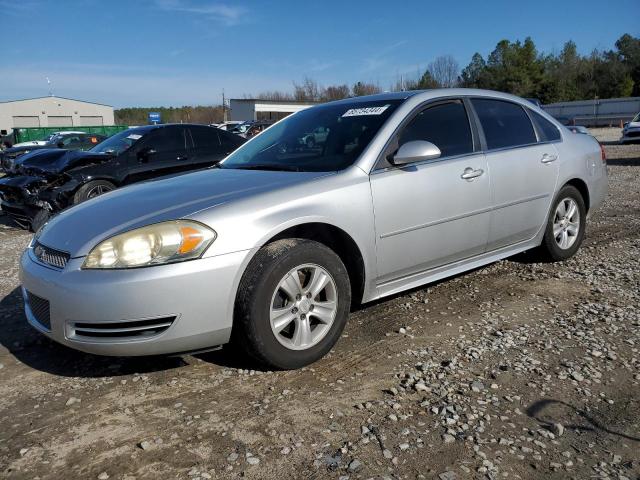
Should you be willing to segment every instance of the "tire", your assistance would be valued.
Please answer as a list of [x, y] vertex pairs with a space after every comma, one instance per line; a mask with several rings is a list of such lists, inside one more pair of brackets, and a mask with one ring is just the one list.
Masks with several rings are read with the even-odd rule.
[[[267, 367], [278, 369], [296, 369], [312, 363], [327, 354], [340, 337], [348, 318], [351, 302], [351, 289], [348, 273], [340, 258], [329, 248], [317, 242], [304, 239], [286, 239], [273, 242], [259, 250], [242, 277], [236, 299], [232, 340], [243, 348], [248, 355]], [[307, 297], [306, 290], [313, 283], [318, 286], [324, 282], [310, 282], [311, 278], [326, 280], [326, 286]], [[287, 292], [301, 292], [298, 298]], [[281, 331], [277, 332], [273, 325], [280, 325]], [[295, 283], [294, 278], [299, 278], [300, 283]], [[284, 280], [292, 280], [293, 284]], [[281, 308], [281, 312], [273, 311]]]
[[51, 215], [50, 211], [44, 209], [40, 209], [36, 214], [31, 221], [31, 231], [36, 232], [50, 219]]
[[73, 204], [77, 204], [116, 189], [116, 186], [111, 182], [103, 180], [94, 180], [83, 185], [75, 192], [73, 199]]
[[[544, 237], [540, 249], [540, 253], [545, 259], [553, 261], [562, 261], [570, 258], [578, 251], [584, 238], [586, 223], [586, 209], [582, 195], [576, 188], [570, 185], [565, 185], [559, 192], [553, 202], [548, 218]], [[563, 206], [566, 214], [572, 204], [576, 207], [576, 213], [566, 220], [562, 220], [562, 210]], [[575, 218], [579, 223], [575, 229]], [[554, 235], [554, 226], [557, 231]], [[560, 235], [555, 235], [560, 231]]]

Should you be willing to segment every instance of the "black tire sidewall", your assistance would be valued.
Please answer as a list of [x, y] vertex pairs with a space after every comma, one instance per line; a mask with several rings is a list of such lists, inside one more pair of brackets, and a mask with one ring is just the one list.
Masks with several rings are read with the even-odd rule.
[[114, 184], [106, 180], [95, 180], [87, 183], [79, 188], [76, 192], [73, 198], [75, 204], [81, 203], [89, 199], [87, 196], [88, 192], [93, 188], [99, 185], [104, 185], [109, 186], [112, 190], [116, 188]]
[[[573, 256], [579, 249], [584, 238], [586, 227], [586, 208], [583, 198], [578, 189], [570, 185], [565, 185], [556, 196], [552, 205], [546, 227], [543, 245], [546, 251], [553, 261], [565, 260]], [[557, 244], [553, 232], [553, 224], [557, 207], [560, 201], [569, 198], [574, 200], [578, 206], [580, 217], [580, 225], [577, 239], [569, 249], [561, 249]]]
[[[284, 242], [292, 242], [274, 255], [268, 246], [257, 254], [252, 272], [240, 288], [251, 288], [251, 292], [242, 299], [243, 304], [236, 309], [241, 318], [237, 319], [243, 326], [241, 333], [248, 342], [247, 346], [254, 357], [269, 366], [281, 369], [295, 369], [312, 363], [327, 354], [338, 340], [346, 324], [349, 313], [351, 300], [351, 292], [348, 274], [340, 258], [331, 250], [322, 244], [308, 240], [295, 239]], [[338, 299], [337, 313], [330, 331], [318, 344], [306, 350], [298, 351], [289, 349], [279, 343], [271, 329], [269, 315], [273, 295], [279, 282], [291, 269], [304, 264], [316, 264], [327, 270], [336, 284]]]

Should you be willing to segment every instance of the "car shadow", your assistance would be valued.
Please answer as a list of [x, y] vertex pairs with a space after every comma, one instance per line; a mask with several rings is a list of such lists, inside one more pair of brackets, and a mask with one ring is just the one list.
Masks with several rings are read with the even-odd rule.
[[[537, 421], [544, 427], [551, 430], [555, 423], [561, 423], [565, 429], [584, 431], [600, 431], [626, 439], [631, 441], [640, 442], [640, 437], [617, 431], [609, 427], [589, 413], [561, 400], [549, 399], [541, 399], [530, 405], [526, 410], [526, 414]], [[560, 416], [563, 418], [572, 417], [582, 421], [571, 423], [558, 421]]]
[[88, 378], [117, 376], [148, 373], [178, 368], [188, 364], [182, 357], [157, 356], [149, 357], [106, 357], [88, 354], [74, 350], [54, 342], [33, 329], [28, 323], [24, 314], [22, 296], [18, 287], [0, 301], [0, 345], [18, 360], [29, 367], [44, 372], [63, 377], [81, 377]]

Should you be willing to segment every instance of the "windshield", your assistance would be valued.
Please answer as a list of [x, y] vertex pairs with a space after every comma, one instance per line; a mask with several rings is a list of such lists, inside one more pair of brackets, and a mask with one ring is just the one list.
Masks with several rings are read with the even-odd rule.
[[114, 135], [89, 150], [90, 152], [99, 153], [111, 153], [118, 155], [122, 153], [128, 149], [141, 138], [151, 130], [137, 128], [139, 129], [129, 129]]
[[377, 101], [331, 104], [309, 108], [299, 112], [265, 130], [232, 154], [221, 164], [221, 168], [310, 171], [335, 171], [344, 169], [352, 165], [384, 123], [402, 101], [396, 100]]
[[64, 137], [61, 135], [52, 135], [54, 136], [50, 136], [47, 142], [48, 145], [56, 145], [63, 140]]

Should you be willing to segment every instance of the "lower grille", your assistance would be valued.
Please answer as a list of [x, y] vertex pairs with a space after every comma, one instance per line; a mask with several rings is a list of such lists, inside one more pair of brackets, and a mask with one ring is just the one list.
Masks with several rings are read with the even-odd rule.
[[160, 334], [168, 329], [177, 317], [164, 317], [159, 318], [144, 320], [120, 322], [96, 323], [82, 323], [80, 322], [73, 324], [74, 336], [84, 338], [101, 338], [124, 339], [131, 338], [140, 339], [155, 336]]
[[33, 316], [37, 321], [37, 322], [48, 330], [52, 329], [51, 328], [50, 319], [50, 305], [48, 300], [42, 298], [35, 295], [30, 292], [27, 292], [28, 304], [30, 310]]
[[640, 131], [634, 131], [632, 132], [628, 132], [626, 135], [627, 137], [632, 138], [640, 137]]
[[45, 246], [37, 242], [35, 245], [33, 250], [36, 257], [42, 262], [55, 267], [61, 269], [65, 267], [70, 257], [68, 253], [53, 249]]

